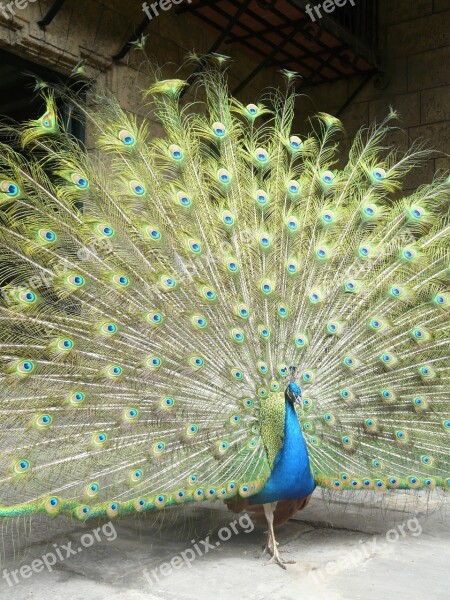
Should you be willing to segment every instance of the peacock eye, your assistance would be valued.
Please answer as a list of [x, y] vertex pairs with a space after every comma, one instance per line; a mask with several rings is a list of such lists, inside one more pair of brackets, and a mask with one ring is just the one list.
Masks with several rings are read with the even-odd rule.
[[224, 211], [222, 214], [222, 220], [225, 225], [229, 227], [231, 227], [235, 222], [235, 218], [233, 214], [229, 211]]
[[169, 146], [169, 152], [173, 159], [177, 161], [179, 161], [183, 159], [183, 152], [180, 146], [176, 145], [177, 144], [173, 144]]
[[377, 181], [381, 181], [386, 178], [386, 172], [383, 168], [379, 167], [377, 168], [376, 168], [372, 171], [373, 179]]
[[21, 361], [17, 363], [16, 370], [19, 374], [23, 375], [27, 375], [31, 374], [34, 371], [35, 367], [35, 363], [29, 360], [24, 360], [26, 361]]
[[262, 148], [258, 148], [255, 152], [255, 157], [257, 161], [262, 163], [267, 162], [269, 158], [269, 154], [266, 150]]
[[190, 206], [192, 205], [192, 201], [188, 194], [184, 192], [178, 192], [177, 195], [177, 200], [180, 205], [185, 208]]
[[3, 181], [0, 185], [0, 189], [8, 196], [12, 198], [19, 196], [20, 192], [20, 188], [19, 187], [15, 182], [9, 181]]
[[325, 171], [322, 175], [322, 180], [325, 184], [329, 185], [332, 184], [335, 179], [335, 176], [333, 172], [331, 171]]
[[212, 126], [213, 131], [216, 136], [220, 138], [225, 136], [226, 132], [226, 129], [223, 123], [219, 122], [215, 122]]
[[85, 279], [80, 275], [69, 275], [67, 278], [67, 282], [71, 287], [78, 288], [82, 287], [85, 283]]
[[268, 197], [266, 192], [262, 190], [258, 190], [256, 193], [256, 201], [258, 205], [262, 207], [268, 204]]
[[298, 150], [302, 148], [303, 144], [303, 143], [300, 137], [294, 135], [290, 137], [290, 147], [294, 150]]
[[55, 123], [55, 119], [52, 113], [51, 112], [47, 112], [41, 119], [41, 125], [46, 129], [51, 129], [54, 127]]
[[125, 146], [132, 146], [135, 142], [135, 138], [132, 133], [127, 130], [121, 130], [118, 135], [119, 138]]
[[27, 472], [30, 468], [30, 463], [29, 461], [24, 459], [20, 459], [15, 463], [14, 468], [15, 473], [19, 474], [23, 474]]
[[114, 234], [114, 229], [108, 225], [102, 225], [99, 225], [98, 229], [100, 233], [106, 237], [112, 237]]
[[231, 176], [228, 170], [223, 168], [218, 171], [217, 175], [220, 183], [224, 184], [228, 184], [231, 180]]
[[138, 196], [141, 196], [145, 195], [146, 191], [145, 187], [141, 182], [134, 180], [133, 179], [130, 183], [130, 187], [134, 194]]
[[299, 192], [300, 188], [299, 182], [295, 180], [291, 180], [288, 184], [288, 189], [290, 193], [295, 195], [296, 194]]
[[248, 104], [246, 107], [246, 109], [250, 116], [254, 117], [259, 113], [259, 109], [257, 105], [253, 104]]
[[86, 189], [89, 187], [89, 183], [87, 179], [81, 175], [76, 173], [73, 173], [71, 177], [72, 181], [78, 188], [82, 189]]

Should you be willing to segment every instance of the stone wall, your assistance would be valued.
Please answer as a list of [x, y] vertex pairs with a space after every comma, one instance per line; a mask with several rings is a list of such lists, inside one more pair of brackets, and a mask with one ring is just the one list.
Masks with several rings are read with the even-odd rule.
[[[132, 51], [120, 62], [112, 62], [112, 56], [117, 53], [143, 19], [142, 2], [138, 0], [67, 0], [62, 9], [44, 32], [36, 23], [47, 13], [54, 0], [17, 0], [18, 5], [24, 5], [23, 9], [15, 9], [15, 18], [8, 18], [0, 10], [0, 48], [63, 74], [69, 74], [82, 58], [86, 60], [87, 75], [114, 92], [125, 109], [138, 114], [144, 111], [141, 100], [141, 91], [146, 87], [142, 53]], [[162, 71], [173, 77], [177, 68], [184, 63], [188, 52], [206, 53], [219, 35], [192, 17], [177, 16], [173, 8], [151, 21], [146, 31], [147, 36], [146, 53], [155, 63], [166, 66]], [[231, 86], [237, 85], [257, 64], [257, 57], [242, 54], [225, 45], [220, 50], [233, 58], [233, 67], [230, 74]], [[273, 84], [279, 76], [276, 72], [267, 70], [254, 79], [245, 91], [244, 97], [253, 100], [260, 89]], [[193, 70], [193, 65], [185, 65], [178, 77], [188, 76]]]
[[[411, 172], [405, 187], [411, 189], [432, 178], [434, 171], [449, 169], [450, 135], [449, 69], [450, 59], [450, 0], [373, 0], [380, 3], [380, 50], [381, 64], [386, 74], [385, 88], [379, 89], [370, 81], [342, 115], [348, 138], [343, 144], [344, 149], [358, 128], [372, 120], [384, 118], [391, 105], [400, 112], [399, 130], [392, 132], [390, 142], [404, 149], [418, 138], [427, 139], [437, 151], [424, 167]], [[36, 23], [47, 11], [54, 0], [16, 0], [25, 8], [16, 10], [15, 19], [7, 19], [0, 11], [0, 48], [68, 75], [81, 58], [86, 60], [88, 74], [117, 94], [124, 109], [139, 114], [144, 110], [139, 95], [146, 83], [142, 67], [142, 56], [134, 51], [117, 64], [110, 58], [121, 48], [144, 17], [141, 0], [69, 0], [45, 32]], [[183, 63], [188, 51], [207, 52], [216, 38], [216, 34], [194, 19], [176, 15], [172, 8], [152, 20], [148, 27], [147, 52], [155, 61], [166, 66], [165, 71], [172, 76], [177, 66]], [[299, 132], [309, 127], [303, 119], [320, 110], [336, 113], [360, 83], [360, 77], [302, 90], [305, 95], [299, 102]], [[256, 56], [244, 55], [224, 44], [220, 50], [235, 59], [230, 75], [232, 88], [255, 67]], [[266, 69], [244, 90], [243, 99], [250, 102], [258, 96], [258, 91], [279, 81], [279, 74], [274, 70]], [[188, 75], [193, 69], [190, 65], [182, 67], [180, 76]]]
[[[349, 140], [359, 127], [375, 119], [379, 120], [387, 116], [390, 105], [400, 113], [399, 130], [392, 133], [389, 142], [405, 149], [418, 139], [427, 140], [436, 152], [424, 166], [411, 172], [405, 183], [405, 189], [411, 190], [424, 183], [430, 181], [436, 171], [445, 172], [450, 170], [450, 25], [450, 0], [379, 0], [380, 12], [380, 53], [381, 65], [386, 75], [385, 87], [379, 90], [371, 81], [341, 115]], [[336, 114], [359, 84], [362, 78], [354, 78], [349, 80], [302, 90], [309, 97], [302, 102], [306, 116], [317, 110], [322, 110]]]

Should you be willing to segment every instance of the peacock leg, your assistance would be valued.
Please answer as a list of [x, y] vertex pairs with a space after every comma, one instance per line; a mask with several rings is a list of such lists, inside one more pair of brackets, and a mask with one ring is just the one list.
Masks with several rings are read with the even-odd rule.
[[274, 521], [274, 512], [278, 503], [276, 502], [263, 505], [266, 518], [268, 525], [268, 535], [267, 544], [265, 549], [272, 557], [269, 562], [265, 563], [266, 565], [271, 564], [278, 564], [281, 568], [286, 569], [285, 564], [292, 564], [296, 561], [288, 561], [281, 558], [278, 548], [278, 543], [276, 542], [273, 523]]

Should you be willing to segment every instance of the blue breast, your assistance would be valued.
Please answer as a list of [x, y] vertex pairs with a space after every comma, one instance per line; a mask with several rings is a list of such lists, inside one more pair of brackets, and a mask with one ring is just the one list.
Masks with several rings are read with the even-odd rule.
[[290, 402], [286, 402], [286, 411], [284, 444], [276, 456], [271, 474], [263, 489], [257, 494], [248, 499], [250, 504], [261, 504], [273, 502], [284, 499], [301, 499], [311, 494], [315, 487], [315, 483], [311, 473], [309, 459], [306, 445], [294, 407]]

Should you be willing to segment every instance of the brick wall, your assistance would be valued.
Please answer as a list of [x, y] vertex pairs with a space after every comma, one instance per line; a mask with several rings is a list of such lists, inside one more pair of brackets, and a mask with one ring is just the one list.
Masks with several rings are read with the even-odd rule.
[[[436, 171], [445, 172], [450, 170], [450, 40], [450, 0], [379, 0], [380, 14], [380, 53], [381, 63], [386, 75], [385, 88], [379, 90], [371, 81], [341, 115], [349, 140], [360, 126], [375, 119], [379, 120], [387, 116], [390, 105], [400, 113], [399, 130], [392, 133], [389, 142], [405, 149], [418, 139], [427, 140], [436, 151], [424, 166], [410, 173], [405, 183], [405, 189], [412, 190], [422, 183], [429, 182]], [[334, 113], [338, 111], [361, 82], [359, 77], [302, 91], [309, 96], [300, 103], [306, 116], [318, 109]]]

